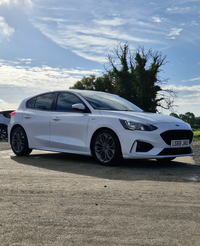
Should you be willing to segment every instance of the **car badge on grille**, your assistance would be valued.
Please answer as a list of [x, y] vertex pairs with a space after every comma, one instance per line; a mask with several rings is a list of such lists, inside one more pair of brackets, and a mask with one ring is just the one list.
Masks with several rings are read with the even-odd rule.
[[181, 126], [177, 124], [176, 124], [177, 127]]

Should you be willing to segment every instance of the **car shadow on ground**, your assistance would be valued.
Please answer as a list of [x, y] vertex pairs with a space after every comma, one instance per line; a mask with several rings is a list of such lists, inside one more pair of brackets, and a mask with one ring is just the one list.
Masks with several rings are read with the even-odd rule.
[[[93, 157], [87, 156], [78, 155], [62, 153], [49, 152], [43, 151], [34, 150], [29, 156], [21, 156], [23, 157], [16, 156], [11, 152], [10, 158], [17, 163], [55, 171], [60, 172], [73, 173], [78, 175], [82, 175], [106, 179], [121, 180], [133, 181], [136, 180], [156, 180], [166, 182], [200, 182], [200, 163], [192, 164], [182, 161], [176, 159], [170, 162], [166, 162], [153, 160], [124, 160], [117, 165], [111, 166], [103, 166], [99, 164], [95, 161]], [[11, 150], [10, 146], [6, 140], [0, 140], [0, 150], [2, 151]]]
[[104, 179], [119, 180], [133, 181], [140, 180], [150, 180], [168, 182], [200, 182], [200, 166], [195, 164], [191, 164], [174, 160], [175, 161], [168, 162], [152, 160], [123, 160], [119, 164], [112, 166], [103, 166], [97, 163], [92, 157], [79, 155], [61, 153], [38, 151], [34, 151], [28, 156], [24, 156], [22, 157], [11, 155], [11, 159], [16, 162], [20, 164], [26, 165], [52, 170], [58, 172], [63, 172], [100, 178]]

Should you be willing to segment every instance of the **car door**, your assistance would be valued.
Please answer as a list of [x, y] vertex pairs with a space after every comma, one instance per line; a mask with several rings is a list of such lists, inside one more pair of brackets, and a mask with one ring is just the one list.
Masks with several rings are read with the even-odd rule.
[[90, 113], [79, 112], [72, 109], [72, 104], [83, 103], [80, 98], [73, 94], [68, 92], [59, 92], [58, 96], [55, 109], [52, 113], [50, 121], [50, 130], [51, 134], [50, 139], [50, 143], [52, 148], [58, 150], [62, 150], [68, 152], [85, 152], [86, 148], [87, 130], [88, 126], [88, 122], [90, 115]]
[[38, 148], [43, 149], [48, 148], [50, 145], [50, 128], [49, 124], [50, 118], [52, 112], [51, 109], [55, 93], [46, 93], [33, 98], [28, 101], [27, 101], [25, 110], [23, 113], [23, 122], [25, 130], [29, 138], [29, 143], [30, 147]]

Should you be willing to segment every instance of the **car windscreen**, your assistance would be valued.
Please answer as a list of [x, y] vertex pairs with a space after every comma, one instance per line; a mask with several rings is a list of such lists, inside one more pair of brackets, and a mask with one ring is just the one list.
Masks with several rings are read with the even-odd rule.
[[106, 110], [125, 111], [140, 111], [138, 112], [144, 111], [132, 103], [116, 95], [103, 93], [96, 93], [84, 91], [83, 92], [79, 92], [90, 104], [94, 109], [101, 110]]

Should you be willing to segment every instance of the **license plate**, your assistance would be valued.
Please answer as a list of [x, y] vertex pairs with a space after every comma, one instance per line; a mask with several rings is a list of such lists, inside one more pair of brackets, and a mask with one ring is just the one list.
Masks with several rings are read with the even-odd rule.
[[172, 140], [171, 143], [171, 147], [185, 147], [189, 146], [189, 140]]

